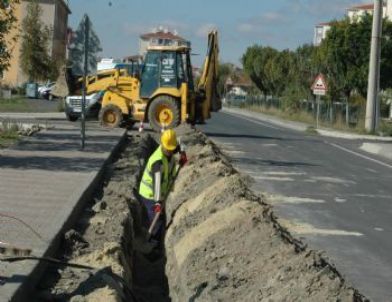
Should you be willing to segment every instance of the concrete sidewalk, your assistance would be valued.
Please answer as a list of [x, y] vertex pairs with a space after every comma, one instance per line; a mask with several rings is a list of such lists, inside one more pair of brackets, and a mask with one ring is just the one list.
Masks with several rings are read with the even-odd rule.
[[[20, 247], [33, 249], [33, 256], [49, 256], [54, 255], [63, 233], [74, 223], [85, 202], [91, 197], [96, 184], [100, 181], [104, 166], [110, 159], [125, 137], [125, 130], [116, 129], [111, 131], [88, 125], [87, 134], [87, 141], [85, 151], [80, 151], [80, 133], [77, 127], [64, 125], [55, 129], [43, 131], [29, 138], [24, 139], [18, 144], [10, 149], [0, 150], [0, 212], [17, 217], [32, 226], [42, 237], [41, 239], [23, 225], [12, 220], [0, 217], [1, 226], [0, 231], [0, 241]], [[6, 283], [0, 286], [0, 301], [28, 301], [25, 295], [33, 288], [38, 281], [46, 265], [33, 261], [24, 261], [11, 264], [0, 263], [0, 279]]]

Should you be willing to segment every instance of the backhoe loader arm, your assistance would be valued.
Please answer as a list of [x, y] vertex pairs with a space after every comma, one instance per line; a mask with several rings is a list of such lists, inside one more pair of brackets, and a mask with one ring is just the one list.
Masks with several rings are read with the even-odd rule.
[[208, 45], [207, 54], [204, 62], [202, 74], [198, 84], [197, 88], [199, 95], [203, 95], [203, 99], [201, 106], [201, 111], [203, 119], [207, 119], [210, 118], [210, 113], [211, 111], [215, 112], [220, 110], [222, 107], [221, 101], [217, 92], [218, 73], [219, 55], [218, 32], [216, 30], [209, 32], [208, 39]]

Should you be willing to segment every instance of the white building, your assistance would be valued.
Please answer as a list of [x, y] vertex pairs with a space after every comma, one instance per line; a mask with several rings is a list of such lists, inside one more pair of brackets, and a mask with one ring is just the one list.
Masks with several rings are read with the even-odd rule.
[[321, 23], [315, 26], [314, 34], [314, 38], [313, 43], [315, 46], [319, 46], [321, 43], [326, 37], [327, 32], [328, 32], [331, 27], [331, 23]]
[[139, 55], [144, 56], [149, 46], [190, 46], [190, 42], [178, 35], [176, 31], [172, 32], [167, 29], [160, 28], [152, 32], [144, 34], [140, 36], [139, 49]]
[[[366, 4], [358, 5], [351, 7], [346, 10], [346, 16], [353, 22], [358, 20], [366, 14], [373, 14], [374, 10], [374, 3], [370, 4]], [[331, 23], [321, 23], [315, 26], [314, 37], [314, 42], [313, 42], [315, 46], [319, 46], [324, 38], [325, 39], [326, 35], [328, 31], [331, 27]], [[385, 0], [383, 8], [383, 17], [386, 17], [392, 20], [392, 0]]]
[[[366, 4], [354, 6], [350, 8], [347, 9], [347, 15], [351, 22], [354, 22], [358, 20], [366, 14], [370, 14], [372, 15], [374, 11], [374, 5], [373, 3], [371, 4]], [[383, 7], [383, 18], [388, 17], [392, 19], [390, 14], [387, 13], [390, 11], [391, 1], [385, 1]]]

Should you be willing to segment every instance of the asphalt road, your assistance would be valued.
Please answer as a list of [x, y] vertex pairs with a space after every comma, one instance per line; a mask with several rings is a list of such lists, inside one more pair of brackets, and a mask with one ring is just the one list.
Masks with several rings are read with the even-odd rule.
[[254, 179], [252, 186], [255, 191], [268, 195], [269, 201], [274, 204], [275, 211], [285, 225], [290, 226], [292, 232], [309, 244], [311, 248], [324, 250], [345, 278], [362, 293], [374, 301], [392, 301], [392, 162], [363, 152], [358, 149], [362, 142], [327, 138], [287, 129], [251, 118], [224, 113], [218, 113], [205, 125], [198, 127], [203, 131], [224, 150], [238, 170]]

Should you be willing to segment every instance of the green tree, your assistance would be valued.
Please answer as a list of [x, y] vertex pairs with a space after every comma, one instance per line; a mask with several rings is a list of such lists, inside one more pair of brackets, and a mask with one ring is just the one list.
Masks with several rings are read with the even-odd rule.
[[278, 52], [276, 49], [269, 47], [265, 47], [257, 45], [248, 48], [242, 58], [242, 63], [245, 71], [259, 90], [266, 96], [274, 92], [274, 68], [272, 60], [277, 56]]
[[[69, 55], [69, 62], [75, 75], [82, 75], [84, 70], [84, 51], [85, 29], [85, 19], [87, 16], [86, 14], [82, 19], [71, 41], [71, 47]], [[89, 18], [89, 25], [88, 58], [88, 72], [92, 73], [96, 71], [98, 53], [102, 51], [102, 50], [99, 38], [93, 29], [93, 26]]]
[[[337, 99], [342, 96], [349, 100], [353, 92], [358, 93], [365, 98], [367, 91], [370, 51], [370, 44], [372, 25], [372, 16], [366, 15], [356, 22], [352, 22], [347, 18], [343, 20], [334, 22], [326, 38], [322, 43], [318, 51], [320, 67], [320, 70], [327, 75], [331, 99]], [[381, 88], [385, 89], [392, 86], [392, 23], [386, 19], [383, 22], [383, 36], [381, 54]]]
[[33, 0], [28, 3], [26, 16], [22, 22], [22, 32], [21, 39], [22, 37], [21, 50], [21, 67], [31, 81], [48, 80], [52, 75], [54, 66], [49, 51], [49, 42], [51, 35], [51, 29], [44, 25], [41, 20], [42, 10], [39, 4], [36, 0]]
[[9, 67], [9, 62], [11, 57], [12, 49], [12, 42], [16, 42], [17, 36], [10, 37], [10, 32], [15, 26], [16, 21], [15, 12], [15, 6], [19, 4], [19, 0], [10, 1], [0, 0], [0, 75]]
[[218, 65], [218, 79], [217, 88], [219, 96], [223, 96], [225, 92], [225, 86], [226, 82], [229, 77], [234, 75], [234, 68], [233, 64], [227, 63], [223, 63]]

